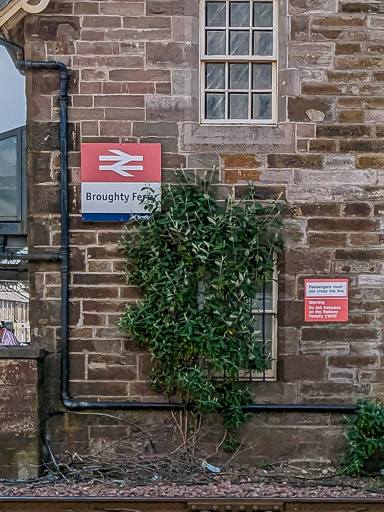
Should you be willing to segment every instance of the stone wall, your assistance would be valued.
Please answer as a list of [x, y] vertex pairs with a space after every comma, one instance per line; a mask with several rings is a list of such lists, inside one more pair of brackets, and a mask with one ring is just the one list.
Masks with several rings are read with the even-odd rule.
[[0, 347], [0, 383], [1, 387], [0, 400], [0, 478], [16, 478], [23, 479], [38, 476], [39, 468], [40, 437], [38, 385], [40, 371], [38, 362], [39, 350], [27, 348], [13, 348]]
[[[124, 284], [121, 274], [124, 262], [118, 243], [122, 225], [110, 223], [83, 223], [80, 214], [80, 142], [161, 142], [164, 182], [172, 182], [182, 167], [191, 180], [214, 167], [221, 196], [233, 193], [240, 198], [251, 179], [261, 200], [286, 198], [291, 214], [285, 221], [285, 254], [280, 266], [278, 381], [253, 384], [256, 402], [354, 404], [358, 397], [382, 394], [383, 261], [384, 170], [384, 99], [384, 9], [381, 1], [354, 2], [343, 0], [280, 0], [279, 43], [279, 126], [206, 127], [198, 124], [198, 0], [79, 1], [53, 0], [44, 14], [26, 17], [24, 27], [26, 58], [37, 60], [61, 60], [70, 68], [70, 211], [71, 246], [70, 331], [71, 393], [75, 398], [94, 400], [159, 400], [145, 383], [150, 358], [119, 332], [115, 324], [126, 303], [137, 299], [137, 290]], [[33, 72], [27, 79], [28, 109], [29, 243], [32, 251], [59, 249], [58, 112], [58, 79], [53, 72]], [[251, 439], [257, 427], [258, 445], [250, 458], [269, 458], [263, 447], [269, 447], [271, 458], [294, 457], [300, 443], [299, 457], [333, 457], [340, 429], [340, 417], [283, 415], [257, 416], [244, 432]], [[47, 349], [47, 375], [56, 379], [55, 387], [46, 382], [47, 402], [57, 409], [58, 347], [60, 300], [60, 276], [57, 264], [31, 264], [31, 320], [34, 345]], [[350, 318], [347, 324], [303, 324], [303, 282], [306, 277], [337, 277], [350, 279]], [[121, 435], [121, 423], [106, 420], [68, 415], [56, 416], [52, 434], [57, 450], [95, 447]], [[153, 416], [135, 413], [134, 417], [153, 425]], [[271, 430], [280, 442], [271, 439]]]

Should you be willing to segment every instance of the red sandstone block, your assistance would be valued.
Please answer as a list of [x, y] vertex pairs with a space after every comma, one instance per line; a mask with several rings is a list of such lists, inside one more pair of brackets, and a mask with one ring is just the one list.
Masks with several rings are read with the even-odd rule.
[[335, 260], [342, 260], [346, 261], [351, 260], [355, 260], [360, 262], [371, 262], [375, 260], [380, 261], [384, 258], [384, 249], [374, 249], [366, 248], [364, 249], [337, 249], [335, 252]]
[[106, 319], [107, 319], [106, 315], [102, 315], [91, 313], [84, 313], [83, 316], [83, 325], [86, 326], [99, 326], [106, 325], [107, 321]]
[[124, 108], [135, 108], [144, 107], [144, 97], [141, 95], [134, 96], [134, 95], [105, 95], [101, 96], [94, 96], [95, 107], [117, 107], [121, 109]]
[[146, 11], [147, 15], [151, 15], [172, 16], [198, 16], [198, 6], [195, 2], [191, 2], [188, 0], [147, 0], [146, 5]]
[[83, 28], [100, 28], [104, 29], [107, 28], [116, 27], [120, 28], [122, 25], [122, 18], [119, 16], [112, 16], [101, 15], [97, 16], [84, 16], [83, 21]]
[[95, 2], [89, 1], [85, 2], [77, 1], [75, 2], [74, 3], [74, 14], [98, 14], [99, 12], [99, 2]]
[[[106, 94], [153, 94], [155, 91], [155, 83], [137, 82], [130, 83], [122, 82], [103, 82], [103, 93]], [[137, 67], [137, 65], [134, 66]]]
[[[16, 411], [2, 411], [0, 415], [0, 430], [3, 434], [7, 433], [10, 436], [16, 436], [18, 437], [23, 434], [28, 434], [29, 436], [35, 434], [38, 430], [39, 419], [36, 411], [24, 411], [20, 412]], [[9, 474], [4, 476], [4, 478], [9, 478]]]
[[[77, 53], [80, 55], [119, 55], [120, 51], [119, 44], [118, 42], [78, 42], [77, 45]], [[96, 34], [101, 34], [102, 38], [104, 33], [100, 32], [92, 31]], [[84, 38], [84, 31], [82, 34]]]
[[109, 74], [110, 80], [115, 81], [139, 82], [146, 81], [170, 81], [170, 70], [147, 70], [137, 69], [127, 70], [121, 69], [123, 70], [111, 70]]
[[336, 57], [335, 61], [335, 65], [336, 69], [346, 70], [351, 69], [367, 69], [371, 71], [383, 69], [384, 60], [383, 57], [372, 57], [362, 56], [358, 57], [352, 56], [348, 56], [346, 57]]
[[346, 28], [351, 26], [358, 27], [365, 27], [367, 20], [366, 16], [362, 15], [351, 16], [338, 14], [336, 15], [329, 15], [325, 16], [321, 15], [313, 15], [312, 22], [313, 26], [323, 26], [328, 28], [333, 27], [339, 27]]
[[[114, 121], [116, 122], [109, 121], [105, 121], [100, 123], [100, 131], [101, 135], [105, 135], [108, 136], [112, 135], [127, 137], [131, 135], [132, 123], [128, 121]], [[144, 112], [144, 110], [137, 109], [141, 112]], [[112, 115], [108, 114], [110, 118], [110, 116]]]
[[68, 112], [69, 120], [74, 121], [95, 120], [99, 120], [104, 119], [104, 109], [100, 108], [77, 108], [69, 107]]
[[306, 217], [315, 217], [340, 216], [340, 204], [332, 202], [333, 203], [325, 203], [299, 204], [299, 214], [300, 214]]
[[96, 42], [99, 41], [104, 41], [104, 32], [101, 30], [93, 29], [89, 29], [87, 30], [82, 30], [81, 36], [81, 40], [84, 41]]
[[300, 381], [324, 382], [325, 378], [326, 364], [326, 360], [324, 357], [297, 355], [293, 355], [291, 356], [285, 356], [281, 360], [280, 369], [278, 370], [280, 378], [284, 381], [296, 382]]
[[0, 385], [5, 386], [32, 385], [36, 385], [38, 376], [37, 363], [35, 360], [16, 360], [0, 359]]
[[96, 245], [97, 241], [97, 232], [93, 231], [89, 231], [73, 232], [74, 231], [70, 232], [70, 245], [73, 245], [77, 247], [82, 246]]
[[363, 368], [375, 366], [379, 366], [379, 358], [373, 356], [369, 357], [367, 356], [348, 355], [344, 356], [333, 356], [329, 357], [328, 361], [330, 366], [338, 367], [343, 368]]
[[323, 162], [323, 157], [320, 155], [303, 155], [291, 154], [287, 155], [281, 154], [271, 154], [267, 156], [268, 167], [273, 168], [314, 168], [312, 169], [322, 168]]
[[72, 273], [72, 281], [73, 285], [101, 286], [120, 285], [123, 283], [123, 278], [120, 274], [114, 273], [107, 274], [105, 273]]
[[83, 308], [85, 312], [107, 313], [124, 312], [126, 305], [126, 300], [109, 300], [105, 298], [98, 300], [86, 300], [88, 299], [83, 300]]
[[[105, 108], [105, 121], [143, 121], [145, 118], [145, 112], [144, 108]], [[102, 122], [101, 125], [101, 134], [108, 134], [108, 127], [112, 127], [114, 123], [106, 123]], [[123, 131], [125, 132], [120, 132], [120, 135], [126, 136], [131, 134], [131, 132]], [[117, 129], [112, 129], [111, 134], [117, 134], [119, 133]], [[124, 124], [118, 124], [121, 128]]]
[[345, 247], [347, 244], [347, 235], [340, 233], [308, 233], [308, 245], [315, 247]]
[[88, 271], [91, 272], [113, 272], [114, 268], [113, 267], [113, 263], [110, 259], [105, 261], [89, 261], [88, 264]]
[[171, 37], [171, 29], [165, 29], [135, 30], [129, 29], [111, 30], [105, 30], [105, 40], [113, 40], [130, 41], [134, 41], [144, 43], [148, 41], [156, 41], [158, 44], [170, 39]]
[[155, 90], [156, 94], [163, 94], [170, 95], [171, 93], [171, 83], [160, 82], [155, 84]]
[[[115, 244], [106, 244], [108, 245], [100, 246], [96, 247], [87, 249], [87, 254], [89, 259], [120, 259], [124, 256], [121, 248], [117, 249]], [[116, 229], [116, 224], [112, 227]]]
[[127, 384], [123, 382], [85, 381], [84, 382], [78, 381], [74, 382], [72, 381], [70, 385], [71, 391], [74, 396], [83, 397], [97, 397], [101, 399], [104, 397], [120, 397], [126, 400], [127, 394]]
[[332, 340], [335, 341], [353, 341], [351, 340], [359, 341], [371, 339], [374, 340], [378, 338], [379, 333], [378, 329], [372, 328], [340, 328], [336, 330], [334, 328], [316, 327], [306, 327], [302, 329], [302, 340], [307, 341], [315, 340], [320, 341]]
[[126, 28], [144, 30], [148, 31], [148, 29], [171, 29], [171, 17], [158, 17], [154, 16], [140, 17], [132, 17], [128, 16], [123, 18], [123, 26]]
[[70, 359], [70, 378], [76, 380], [84, 380], [86, 376], [85, 369], [85, 355], [81, 354], [74, 354], [72, 353], [69, 355]]
[[106, 365], [102, 367], [94, 367], [93, 368], [91, 364], [88, 368], [88, 379], [86, 380], [93, 381], [91, 380], [100, 381], [135, 381], [137, 378], [136, 368], [120, 365]]
[[102, 83], [100, 82], [81, 82], [80, 87], [80, 93], [83, 94], [88, 94], [92, 95], [101, 93], [102, 87]]
[[372, 209], [370, 204], [365, 202], [356, 202], [352, 203], [348, 203], [344, 205], [344, 209], [343, 210], [345, 215], [348, 216], [354, 216], [363, 217], [370, 216], [372, 212]]
[[324, 153], [322, 152], [328, 153], [335, 152], [337, 147], [337, 142], [334, 140], [329, 140], [323, 139], [321, 140], [310, 140], [309, 143], [309, 151], [319, 152]]
[[110, 244], [114, 244], [118, 245], [122, 236], [122, 230], [118, 230], [120, 231], [104, 231], [106, 232], [100, 231], [98, 233], [98, 241], [100, 245]]
[[115, 69], [130, 68], [136, 69], [139, 67], [144, 67], [144, 56], [139, 54], [140, 55], [125, 55], [102, 57], [98, 57], [97, 62], [102, 66], [106, 66], [112, 69], [115, 68]]
[[241, 153], [237, 154], [227, 154], [221, 155], [222, 164], [223, 168], [228, 169], [252, 169], [259, 168], [263, 163], [256, 155], [252, 154], [246, 154]]
[[114, 287], [110, 286], [107, 288], [104, 286], [97, 287], [77, 286], [73, 286], [71, 292], [71, 297], [79, 299], [98, 299], [113, 298], [117, 298], [119, 294], [119, 288], [114, 286]]
[[107, 15], [135, 16], [143, 16], [145, 13], [144, 1], [139, 2], [114, 2], [109, 0], [100, 2], [100, 14]]
[[10, 386], [4, 385], [1, 387], [0, 400], [0, 411], [11, 412], [34, 412], [37, 408], [37, 383], [34, 382], [30, 384], [14, 385]]
[[327, 273], [331, 271], [332, 257], [332, 253], [331, 249], [326, 249], [312, 248], [314, 249], [298, 250], [286, 252], [284, 264], [285, 266], [285, 270], [288, 274], [307, 273], [312, 273], [315, 268], [317, 272], [323, 272]]
[[81, 327], [77, 328], [74, 328], [70, 329], [70, 336], [74, 338], [85, 339], [89, 339], [93, 338], [93, 329], [88, 327]]
[[375, 231], [379, 226], [378, 221], [365, 219], [342, 219], [308, 219], [308, 230], [315, 231], [344, 231], [348, 232], [353, 231]]
[[[106, 365], [118, 366], [119, 365], [134, 367], [137, 365], [137, 359], [135, 354], [124, 354], [116, 353], [118, 354], [106, 355], [92, 355], [92, 354], [88, 356], [88, 366], [93, 368], [102, 367]], [[106, 334], [108, 334], [108, 330], [106, 327]]]
[[122, 340], [114, 340], [106, 339], [102, 340], [88, 339], [80, 340], [71, 338], [70, 343], [70, 347], [71, 353], [95, 353], [100, 355], [105, 354], [117, 354], [122, 352]]
[[133, 382], [131, 383], [130, 384], [130, 393], [129, 391], [130, 396], [148, 397], [152, 397], [157, 395], [156, 394], [151, 388], [147, 382]]

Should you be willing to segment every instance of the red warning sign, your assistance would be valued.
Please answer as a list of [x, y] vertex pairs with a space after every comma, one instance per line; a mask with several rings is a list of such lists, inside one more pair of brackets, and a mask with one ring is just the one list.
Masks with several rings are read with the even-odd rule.
[[305, 279], [305, 322], [348, 322], [348, 279]]

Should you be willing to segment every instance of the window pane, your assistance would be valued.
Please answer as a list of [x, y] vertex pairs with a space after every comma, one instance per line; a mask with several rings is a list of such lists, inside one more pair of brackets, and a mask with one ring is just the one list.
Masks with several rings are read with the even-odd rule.
[[273, 27], [273, 6], [272, 2], [254, 2], [253, 26], [258, 27]]
[[254, 119], [263, 119], [268, 120], [272, 119], [272, 94], [253, 94], [253, 98], [252, 117]]
[[[272, 310], [273, 308], [273, 293], [272, 282], [267, 282], [265, 285], [265, 309], [268, 310]], [[260, 292], [256, 293], [252, 306], [254, 310], [261, 311], [263, 310], [263, 291], [261, 290]]]
[[[271, 341], [272, 339], [272, 314], [264, 314], [265, 318], [264, 337], [265, 341]], [[260, 339], [262, 339], [263, 331], [263, 315], [259, 314], [261, 315], [255, 315], [255, 330], [259, 332], [260, 334]]]
[[249, 31], [230, 31], [230, 55], [249, 55]]
[[0, 141], [0, 219], [18, 220], [18, 174], [17, 141], [16, 137], [10, 137]]
[[230, 2], [230, 26], [235, 27], [249, 27], [250, 23], [250, 2]]
[[225, 94], [220, 94], [206, 93], [206, 119], [225, 119]]
[[248, 94], [237, 93], [233, 93], [229, 95], [229, 105], [230, 113], [229, 115], [230, 119], [248, 119]]
[[249, 89], [249, 67], [248, 63], [237, 63], [235, 64], [229, 64], [229, 78], [230, 86], [229, 84], [230, 89]]
[[272, 63], [261, 63], [259, 64], [253, 64], [252, 69], [253, 67], [252, 74], [253, 74], [252, 79], [252, 89], [272, 89]]
[[[263, 316], [259, 315], [255, 316], [255, 322], [254, 326], [257, 333], [256, 337], [262, 341], [264, 341], [264, 346], [263, 351], [266, 357], [272, 357], [272, 340], [273, 322], [271, 314], [266, 314], [264, 321], [264, 340], [263, 337]], [[271, 360], [270, 362], [267, 368], [271, 368]]]
[[206, 89], [225, 89], [225, 63], [206, 63]]
[[206, 51], [207, 55], [225, 55], [226, 51], [225, 42], [225, 31], [207, 31], [207, 49]]
[[254, 31], [253, 36], [253, 55], [267, 56], [273, 54], [273, 31]]
[[220, 2], [210, 1], [206, 3], [206, 25], [210, 27], [226, 27], [226, 2]]

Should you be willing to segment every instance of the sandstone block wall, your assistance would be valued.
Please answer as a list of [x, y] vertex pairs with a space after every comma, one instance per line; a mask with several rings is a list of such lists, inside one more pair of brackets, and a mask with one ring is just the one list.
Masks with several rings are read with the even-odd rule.
[[[198, 48], [199, 6], [197, 0], [78, 1], [54, 0], [43, 14], [24, 18], [25, 58], [37, 60], [60, 60], [70, 68], [70, 208], [71, 250], [70, 329], [71, 392], [76, 398], [123, 400], [159, 400], [145, 383], [150, 358], [119, 332], [115, 324], [126, 303], [137, 299], [136, 289], [126, 286], [120, 274], [125, 262], [117, 243], [123, 226], [113, 223], [83, 223], [80, 214], [80, 142], [161, 142], [162, 150], [163, 181], [172, 183], [182, 167], [191, 180], [214, 167], [219, 194], [242, 196], [249, 180], [253, 180], [261, 201], [284, 196], [292, 212], [285, 222], [285, 254], [280, 266], [278, 381], [253, 384], [256, 400], [283, 403], [355, 403], [358, 397], [382, 395], [383, 387], [382, 353], [384, 257], [383, 217], [384, 213], [384, 99], [384, 10], [382, 2], [335, 0], [279, 0], [279, 122], [277, 126], [199, 126], [198, 98], [199, 52]], [[59, 249], [58, 112], [58, 79], [51, 73], [28, 73], [28, 154], [29, 242], [31, 250]], [[57, 378], [60, 295], [60, 273], [55, 263], [30, 265], [32, 342], [50, 353], [46, 360], [52, 379]], [[282, 433], [283, 443], [274, 443], [274, 456], [289, 455], [303, 442], [302, 454], [331, 453], [335, 444], [323, 436], [325, 430], [339, 440], [340, 419], [271, 415], [259, 430], [260, 444], [271, 445], [268, 435], [271, 425]], [[350, 320], [345, 325], [303, 323], [303, 284], [305, 277], [347, 277], [350, 281]], [[84, 419], [71, 417], [59, 424], [66, 434], [57, 438], [57, 448], [79, 444], [86, 450], [96, 440], [115, 436], [111, 427], [103, 434]], [[47, 385], [48, 402], [54, 404], [57, 387]]]
[[0, 478], [15, 478], [23, 479], [38, 476], [39, 468], [40, 436], [40, 424], [38, 411], [39, 405], [38, 396], [39, 366], [37, 356], [39, 351], [26, 349], [23, 356], [18, 350], [1, 347], [0, 352], [0, 457]]

